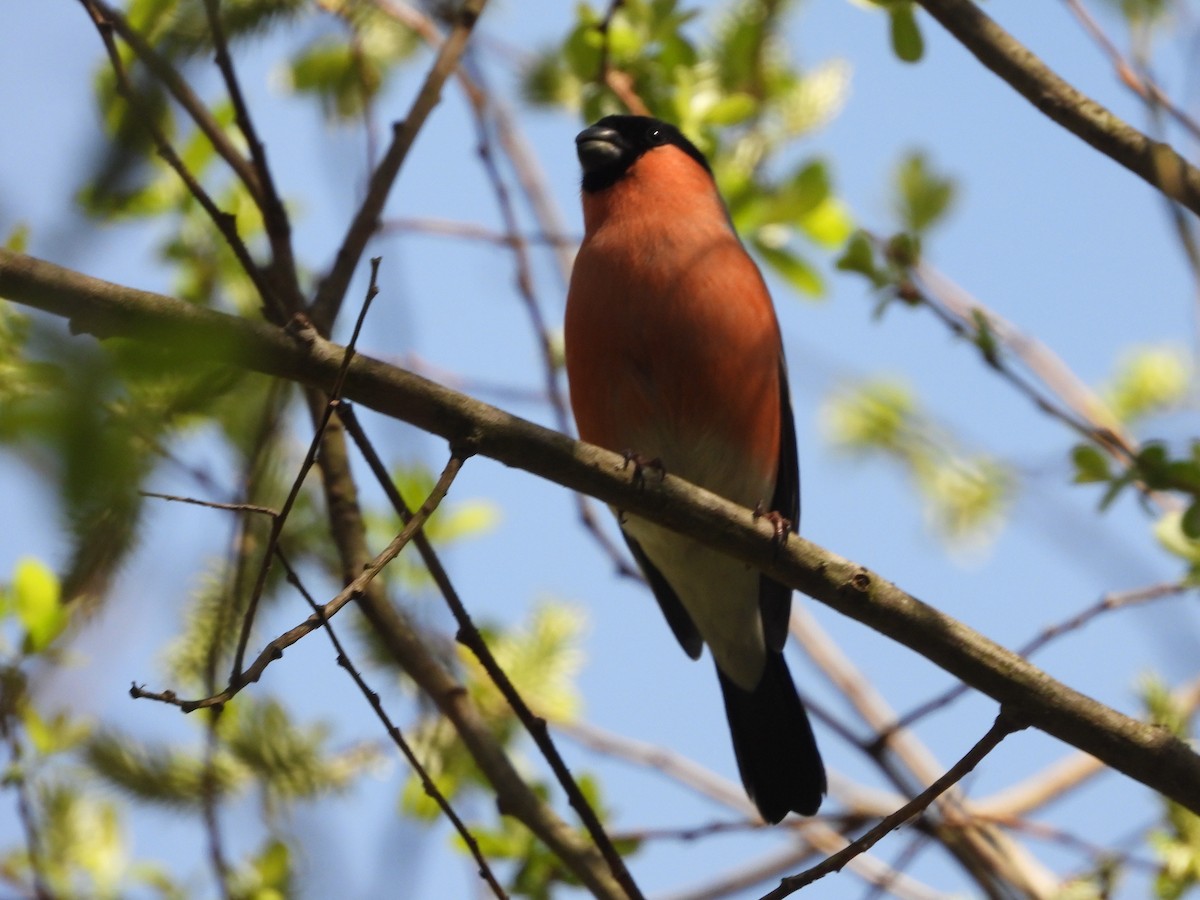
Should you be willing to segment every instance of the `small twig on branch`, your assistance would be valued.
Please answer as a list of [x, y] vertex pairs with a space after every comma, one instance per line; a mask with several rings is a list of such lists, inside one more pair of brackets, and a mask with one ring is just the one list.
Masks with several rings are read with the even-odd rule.
[[279, 516], [279, 512], [271, 508], [259, 505], [244, 503], [227, 503], [203, 500], [189, 497], [165, 494], [149, 491], [138, 491], [139, 495], [144, 497], [201, 506], [208, 508], [220, 510], [246, 512], [263, 515], [274, 518]]
[[784, 878], [776, 889], [763, 896], [762, 900], [779, 900], [831, 873], [841, 870], [850, 860], [866, 851], [884, 837], [924, 810], [939, 796], [957, 783], [977, 766], [1005, 737], [1027, 726], [1017, 721], [1006, 711], [1002, 709], [989, 731], [953, 766], [941, 777], [920, 794], [862, 836], [814, 867], [796, 875]]
[[23, 764], [24, 749], [16, 729], [18, 720], [13, 712], [5, 711], [0, 714], [0, 734], [9, 749], [9, 765], [4, 786], [14, 791], [18, 818], [22, 829], [33, 898], [37, 900], [55, 900], [55, 895], [47, 883], [42, 848], [42, 839], [29, 790], [28, 767]]
[[224, 849], [218, 809], [219, 790], [216, 773], [216, 754], [219, 742], [218, 725], [222, 710], [218, 707], [207, 712], [206, 733], [202, 763], [201, 784], [201, 799], [202, 815], [208, 846], [209, 862], [221, 896], [225, 900], [233, 900], [230, 879], [230, 870]]
[[1120, 51], [1080, 0], [1063, 0], [1068, 9], [1077, 19], [1084, 30], [1105, 55], [1113, 67], [1117, 79], [1151, 108], [1161, 108], [1190, 133], [1193, 139], [1200, 140], [1200, 124], [1175, 104], [1148, 73], [1133, 65]]
[[507, 894], [497, 880], [472, 833], [456, 812], [417, 757], [400, 730], [392, 721], [383, 706], [379, 694], [370, 688], [360, 672], [351, 660], [321, 605], [317, 603], [283, 553], [276, 547], [276, 554], [289, 582], [303, 597], [319, 620], [334, 649], [338, 665], [347, 672], [367, 701], [394, 743], [419, 779], [425, 792], [444, 813], [466, 845], [478, 866], [478, 872], [498, 898], [507, 898]]
[[[872, 740], [852, 740], [879, 768], [905, 800], [939, 777], [944, 768], [912, 730], [893, 728], [897, 715], [880, 692], [869, 682], [802, 604], [792, 610], [791, 631], [812, 660], [849, 701], [875, 735]], [[951, 788], [935, 801], [939, 817], [925, 817], [930, 830], [985, 894], [993, 891], [997, 884], [1018, 885], [1032, 895], [1056, 881], [1054, 874], [995, 827], [975, 821], [965, 807], [959, 791]]]
[[235, 173], [258, 205], [262, 205], [262, 187], [253, 166], [229, 138], [208, 108], [174, 66], [151, 46], [130, 24], [121, 12], [101, 0], [87, 0], [88, 4], [100, 12], [104, 18], [146, 67], [170, 93], [210, 142], [217, 153]]
[[[978, 344], [989, 366], [1043, 411], [1122, 462], [1127, 462], [1137, 454], [1136, 442], [1111, 415], [1102, 415], [1103, 405], [1091, 390], [1051, 351], [1039, 342], [1027, 336], [929, 265], [920, 262], [912, 272], [918, 284], [909, 299], [921, 302], [955, 334]], [[1049, 396], [1012, 366], [1002, 353], [985, 351], [989, 340], [1013, 354], [1054, 396]]]
[[574, 250], [580, 240], [565, 235], [533, 234], [515, 234], [491, 229], [475, 223], [425, 217], [399, 217], [383, 221], [380, 226], [379, 233], [410, 232], [484, 242], [510, 249], [519, 243], [532, 244], [543, 244], [554, 247], [566, 247]]

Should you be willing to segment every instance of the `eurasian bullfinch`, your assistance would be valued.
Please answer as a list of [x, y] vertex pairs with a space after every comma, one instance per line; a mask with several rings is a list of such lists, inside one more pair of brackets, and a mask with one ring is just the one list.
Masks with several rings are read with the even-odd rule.
[[[780, 334], [772, 302], [759, 270], [738, 239], [704, 156], [675, 126], [644, 116], [607, 116], [577, 136], [585, 230], [570, 282], [565, 325], [566, 360], [572, 406], [582, 440], [660, 463], [664, 470], [747, 507], [770, 509], [795, 524], [800, 509], [796, 442]], [[791, 589], [717, 551], [631, 514], [621, 516], [621, 530], [680, 645], [694, 659], [707, 642], [714, 656], [741, 779], [763, 818], [775, 824], [790, 811], [815, 814], [826, 790], [825, 772], [810, 725], [782, 653], [788, 631]]]

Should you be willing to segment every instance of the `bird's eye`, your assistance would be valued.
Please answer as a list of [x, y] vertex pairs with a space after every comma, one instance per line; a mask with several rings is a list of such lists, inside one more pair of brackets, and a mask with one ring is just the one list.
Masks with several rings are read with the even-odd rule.
[[648, 143], [652, 146], [663, 144], [666, 140], [666, 134], [661, 128], [653, 128], [648, 132], [647, 137]]

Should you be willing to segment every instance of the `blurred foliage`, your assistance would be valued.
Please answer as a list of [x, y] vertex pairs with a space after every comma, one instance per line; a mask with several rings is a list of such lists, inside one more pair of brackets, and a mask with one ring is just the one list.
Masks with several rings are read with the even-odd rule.
[[792, 62], [781, 30], [793, 3], [736, 0], [719, 8], [706, 35], [696, 35], [696, 13], [675, 0], [629, 0], [621, 5], [603, 32], [604, 13], [585, 3], [577, 7], [578, 23], [562, 44], [543, 50], [525, 72], [525, 95], [532, 104], [566, 107], [589, 123], [607, 114], [628, 112], [620, 98], [602, 79], [604, 61], [654, 115], [676, 124], [705, 152], [739, 233], [762, 260], [801, 294], [814, 297], [824, 293], [824, 280], [799, 239], [826, 250], [840, 246], [852, 231], [851, 213], [833, 189], [828, 163], [816, 158], [783, 163], [787, 148], [833, 119], [843, 106], [849, 90], [849, 69], [843, 61], [831, 61], [805, 72]]
[[[535, 715], [551, 721], [569, 721], [578, 714], [580, 702], [574, 681], [584, 661], [579, 645], [586, 620], [582, 610], [554, 602], [543, 602], [533, 609], [528, 622], [505, 631], [486, 628], [480, 630], [500, 669], [504, 672]], [[453, 799], [464, 788], [483, 784], [471, 758], [448, 723], [432, 710], [410, 737], [414, 751], [443, 795]], [[516, 738], [524, 733], [508, 703], [470, 650], [459, 646], [459, 658], [467, 691], [498, 741], [512, 753]], [[415, 775], [410, 775], [403, 791], [402, 806], [408, 812], [424, 818], [435, 818], [440, 812]]]
[[318, 98], [325, 115], [333, 120], [345, 120], [363, 116], [371, 102], [384, 88], [397, 65], [408, 60], [421, 45], [419, 36], [395, 14], [394, 9], [366, 0], [343, 0], [331, 6], [345, 27], [336, 35], [324, 34], [310, 42], [291, 59], [287, 73], [287, 86], [299, 94], [310, 94]]
[[1155, 25], [1160, 23], [1180, 6], [1179, 0], [1103, 0], [1103, 4], [1116, 12], [1125, 19], [1131, 27], [1143, 27]]
[[898, 381], [880, 379], [844, 388], [826, 400], [820, 415], [825, 434], [835, 447], [858, 457], [881, 456], [900, 464], [916, 485], [925, 503], [926, 514], [936, 531], [957, 546], [976, 545], [992, 537], [1002, 524], [1017, 481], [1012, 470], [985, 454], [971, 453], [958, 447], [957, 441], [923, 412], [911, 390]]
[[1099, 504], [1102, 511], [1127, 489], [1136, 486], [1139, 490], [1175, 495], [1164, 506], [1166, 511], [1159, 514], [1153, 531], [1165, 550], [1182, 560], [1187, 566], [1187, 578], [1200, 584], [1200, 440], [1191, 440], [1185, 450], [1175, 450], [1160, 441], [1146, 441], [1127, 466], [1113, 466], [1109, 456], [1093, 445], [1083, 444], [1073, 448], [1074, 482], [1081, 484], [1102, 484], [1106, 487]]
[[[511, 817], [501, 817], [494, 828], [476, 824], [470, 828], [483, 854], [489, 859], [511, 861], [515, 864], [514, 872], [505, 888], [511, 896], [532, 898], [536, 900], [550, 900], [555, 896], [554, 889], [559, 885], [578, 886], [579, 882], [570, 871], [523, 827]], [[603, 803], [599, 783], [586, 773], [576, 776], [581, 792], [603, 821], [611, 816]], [[613, 840], [614, 848], [627, 860], [639, 849], [642, 841], [632, 838]], [[535, 785], [535, 790], [543, 800], [550, 799], [545, 785]], [[456, 842], [462, 852], [467, 853], [466, 844], [456, 837]], [[588, 836], [581, 831], [580, 840], [589, 840]]]
[[[1156, 896], [1162, 900], [1176, 900], [1200, 887], [1200, 817], [1179, 804], [1163, 798], [1164, 818], [1162, 825], [1149, 836], [1149, 844], [1160, 862], [1160, 869], [1154, 884]], [[1186, 741], [1194, 738], [1190, 725], [1191, 711], [1174, 698], [1166, 685], [1156, 677], [1146, 677], [1142, 685], [1142, 700], [1150, 720], [1153, 724]]]
[[1125, 352], [1114, 375], [1102, 391], [1102, 396], [1112, 413], [1122, 422], [1132, 424], [1151, 415], [1180, 408], [1187, 399], [1193, 376], [1186, 354], [1179, 348], [1168, 346], [1134, 348]]

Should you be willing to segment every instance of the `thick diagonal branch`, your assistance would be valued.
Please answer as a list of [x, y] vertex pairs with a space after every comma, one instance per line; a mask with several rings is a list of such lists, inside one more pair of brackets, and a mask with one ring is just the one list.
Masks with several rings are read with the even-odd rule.
[[[1061, 683], [1020, 657], [870, 571], [798, 537], [780, 549], [771, 527], [746, 510], [670, 475], [632, 485], [618, 455], [576, 441], [377, 360], [358, 355], [347, 372], [344, 396], [479, 453], [584, 493], [678, 531], [744, 561], [912, 649], [1011, 710], [1021, 720], [1099, 758], [1111, 766], [1200, 814], [1200, 756], [1170, 734], [1124, 715]], [[75, 330], [106, 337], [119, 335], [162, 347], [181, 366], [190, 358], [223, 362], [326, 389], [335, 381], [345, 349], [314, 336], [301, 342], [283, 330], [93, 278], [20, 254], [0, 249], [0, 296], [68, 318]]]

